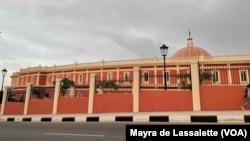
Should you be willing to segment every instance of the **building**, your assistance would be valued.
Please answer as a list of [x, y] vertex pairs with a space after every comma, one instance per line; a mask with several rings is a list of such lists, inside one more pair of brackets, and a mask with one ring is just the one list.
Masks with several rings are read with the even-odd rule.
[[[190, 31], [187, 40], [187, 45], [176, 52], [173, 56], [166, 58], [166, 75], [167, 91], [164, 90], [164, 72], [163, 59], [159, 58], [131, 60], [108, 61], [104, 61], [88, 63], [79, 63], [57, 66], [39, 66], [26, 68], [12, 74], [11, 79], [11, 86], [6, 88], [10, 91], [5, 96], [12, 94], [17, 98], [23, 98], [23, 102], [18, 102], [8, 101], [2, 102], [1, 114], [38, 114], [85, 113], [125, 112], [138, 112], [179, 111], [225, 110], [240, 110], [240, 106], [244, 102], [243, 93], [243, 88], [249, 81], [250, 55], [218, 56], [214, 56], [202, 48], [195, 46]], [[68, 90], [64, 96], [60, 95], [60, 82], [62, 78], [67, 78], [75, 83], [74, 87]], [[109, 88], [104, 88], [100, 90], [98, 86], [101, 82], [113, 82], [120, 87], [116, 90]], [[39, 96], [32, 94], [28, 97], [30, 89], [39, 91]], [[49, 100], [43, 100], [45, 93], [49, 93]], [[18, 107], [13, 111], [14, 107]]]

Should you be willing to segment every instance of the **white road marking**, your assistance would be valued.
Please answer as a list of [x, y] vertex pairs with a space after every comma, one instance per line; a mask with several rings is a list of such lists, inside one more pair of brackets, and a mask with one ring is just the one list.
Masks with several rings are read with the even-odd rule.
[[105, 135], [101, 135], [89, 134], [76, 134], [62, 133], [44, 133], [42, 134], [51, 135], [56, 135], [60, 136], [58, 135], [63, 136], [89, 136], [92, 137], [90, 136], [95, 137], [105, 137]]

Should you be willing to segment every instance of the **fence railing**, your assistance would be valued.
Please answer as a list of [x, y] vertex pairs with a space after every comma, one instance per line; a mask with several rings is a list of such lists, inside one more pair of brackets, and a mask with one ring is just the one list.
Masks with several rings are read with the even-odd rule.
[[98, 78], [96, 80], [96, 88], [97, 92], [95, 93], [98, 93], [98, 91], [102, 93], [126, 93], [124, 94], [128, 93], [132, 93], [133, 80], [129, 79], [131, 80], [116, 79], [114, 80], [110, 80]]
[[250, 61], [249, 63], [235, 64], [229, 64], [231, 65], [225, 64], [213, 64], [206, 62], [201, 62], [203, 63], [199, 63], [199, 72], [200, 74], [204, 72], [210, 73], [211, 75], [211, 80], [206, 81], [200, 84], [205, 85], [245, 85], [249, 83], [250, 77], [249, 79], [250, 73]]
[[[140, 78], [141, 78], [140, 80], [140, 84], [141, 88], [150, 89], [164, 89], [165, 85], [164, 79], [164, 75], [148, 75], [146, 79], [144, 75], [141, 75]], [[178, 74], [171, 74], [173, 75], [168, 75], [166, 78], [167, 81], [166, 82], [167, 89], [177, 89], [181, 88], [180, 81], [178, 79]], [[188, 78], [184, 78], [183, 80], [187, 83], [189, 83], [190, 82]]]

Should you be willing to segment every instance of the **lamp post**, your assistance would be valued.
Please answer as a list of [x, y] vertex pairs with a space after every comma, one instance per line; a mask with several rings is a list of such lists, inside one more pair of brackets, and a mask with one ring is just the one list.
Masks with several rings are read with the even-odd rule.
[[162, 56], [163, 56], [164, 62], [164, 88], [166, 91], [167, 87], [166, 76], [166, 69], [165, 58], [167, 55], [168, 49], [169, 47], [164, 44], [160, 47], [160, 48]]
[[6, 76], [7, 72], [8, 71], [4, 68], [2, 71], [3, 80], [2, 81], [1, 94], [3, 94], [3, 90], [4, 78]]

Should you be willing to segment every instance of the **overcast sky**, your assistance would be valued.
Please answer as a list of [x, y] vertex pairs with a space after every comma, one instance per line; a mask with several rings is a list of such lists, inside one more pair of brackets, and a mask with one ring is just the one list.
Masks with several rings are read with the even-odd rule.
[[[90, 62], [119, 60], [140, 59], [146, 59], [155, 57], [162, 58], [159, 48], [163, 43], [170, 47], [167, 57], [171, 57], [176, 51], [186, 46], [188, 32], [190, 29], [195, 45], [204, 49], [214, 56], [221, 55], [233, 55], [250, 54], [250, 0], [0, 0], [0, 69], [6, 68], [9, 72], [5, 78], [5, 85], [10, 85], [10, 77], [12, 73], [20, 70], [20, 68], [35, 67], [40, 65], [45, 66], [59, 65]], [[2, 79], [0, 76], [0, 83]]]

